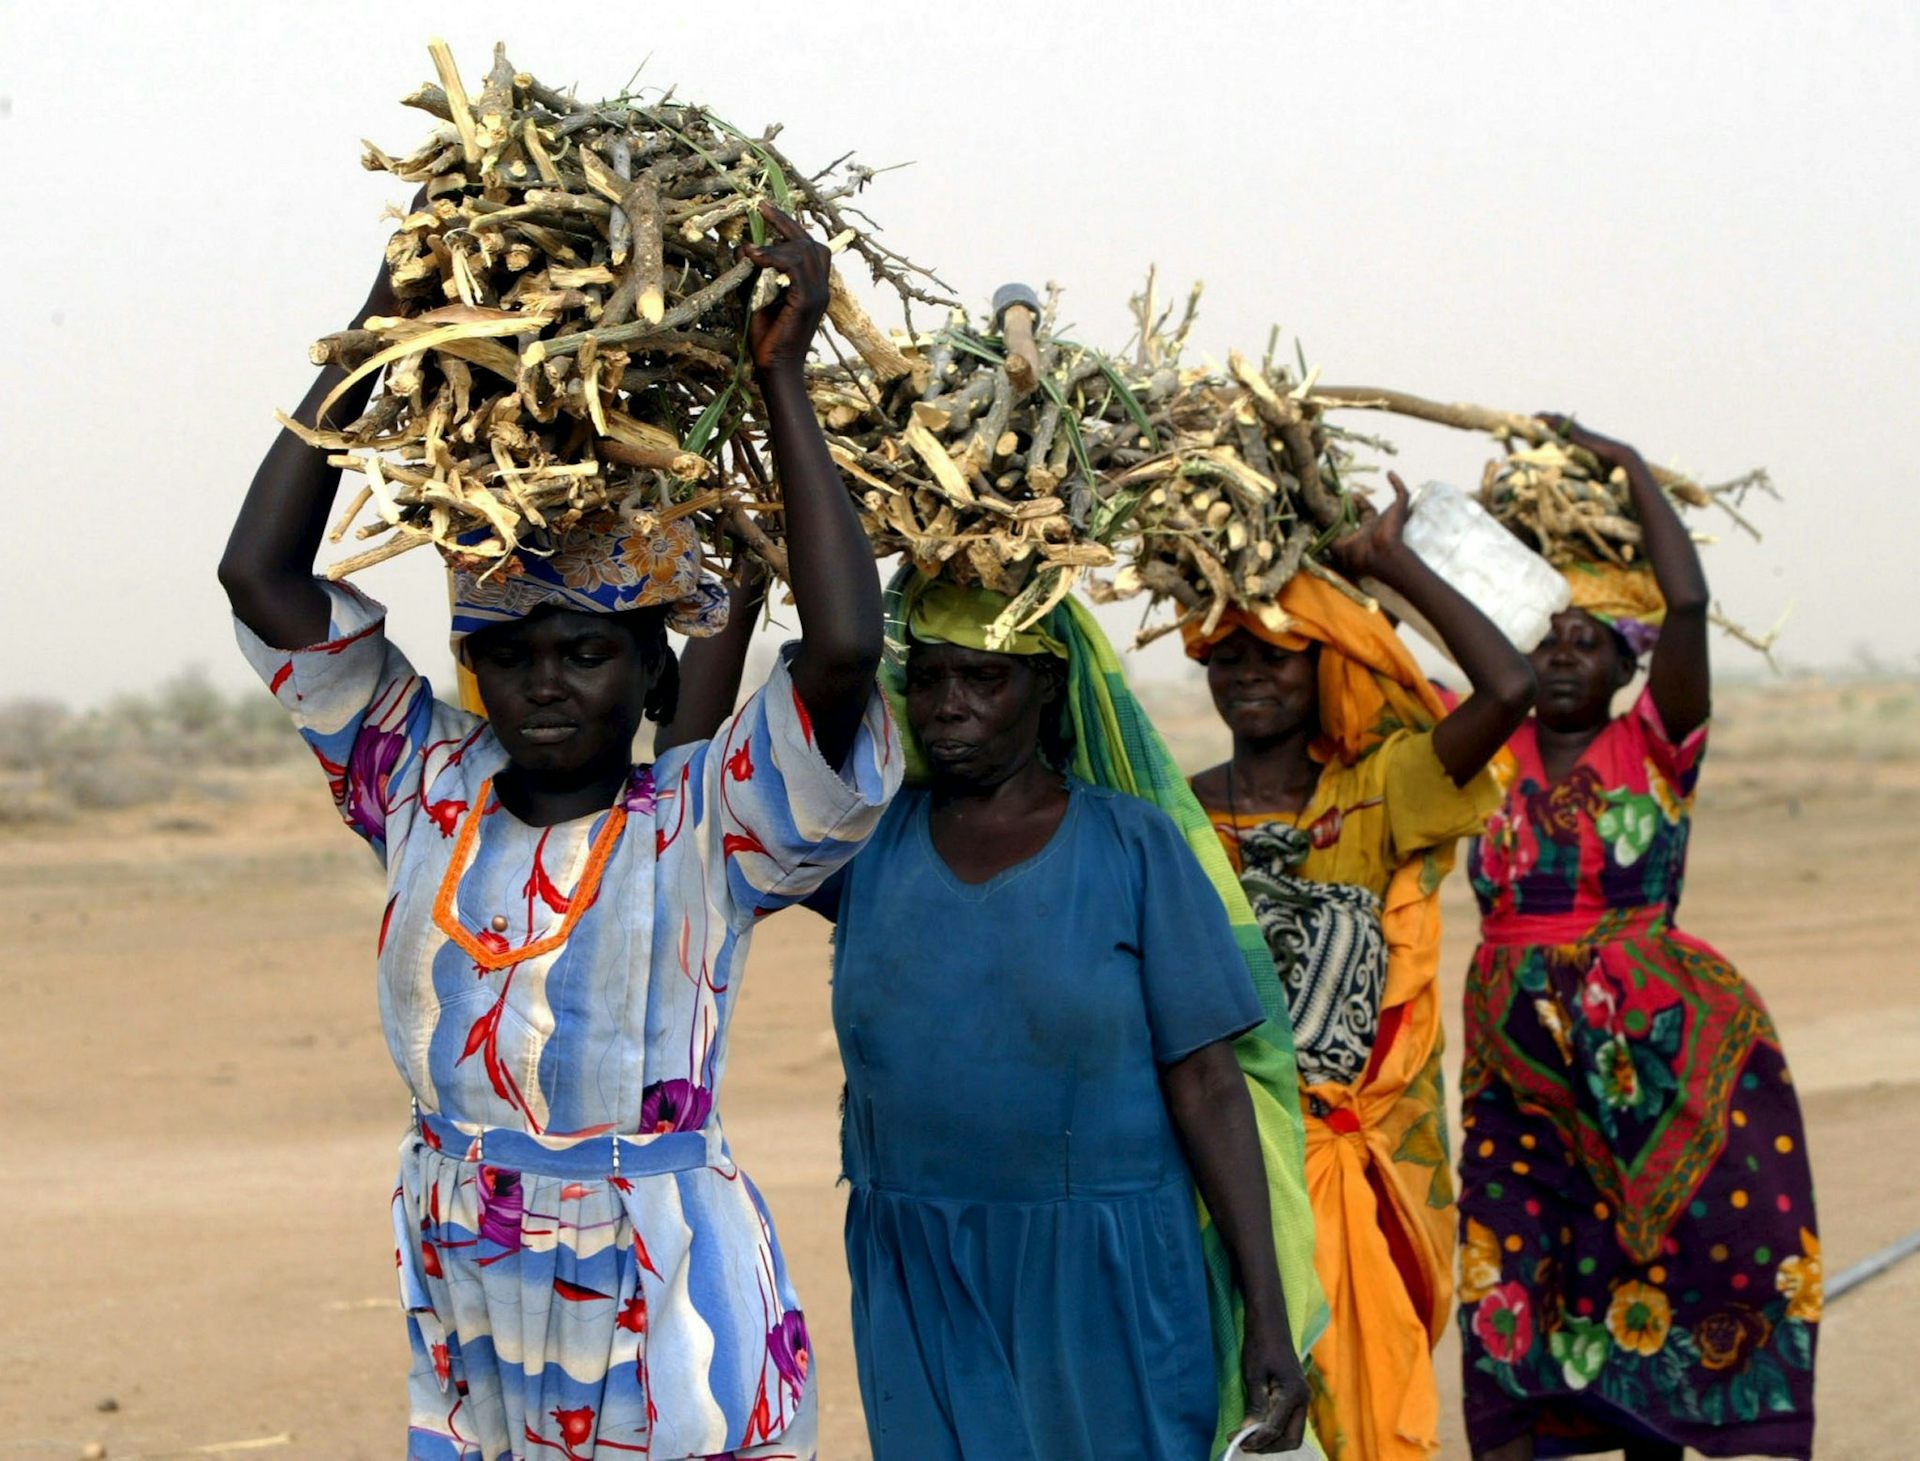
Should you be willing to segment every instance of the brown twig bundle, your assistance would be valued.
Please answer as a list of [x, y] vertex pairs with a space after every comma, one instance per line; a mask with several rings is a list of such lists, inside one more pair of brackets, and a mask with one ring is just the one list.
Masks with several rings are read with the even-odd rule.
[[1098, 598], [1125, 598], [1143, 592], [1176, 605], [1176, 618], [1141, 633], [1141, 644], [1197, 620], [1210, 632], [1230, 607], [1272, 619], [1281, 614], [1273, 601], [1290, 578], [1303, 570], [1339, 580], [1315, 556], [1360, 512], [1347, 482], [1357, 468], [1350, 436], [1324, 421], [1310, 371], [1297, 376], [1271, 353], [1259, 364], [1232, 351], [1226, 374], [1179, 365], [1197, 308], [1199, 288], [1192, 290], [1177, 325], [1170, 310], [1157, 309], [1151, 273], [1146, 290], [1132, 301], [1137, 321], [1137, 369], [1145, 375], [1156, 451], [1114, 477], [1111, 490], [1129, 500], [1129, 561], [1112, 582], [1097, 589]]
[[[1327, 408], [1361, 408], [1382, 410], [1452, 427], [1489, 433], [1500, 441], [1507, 453], [1486, 463], [1479, 500], [1492, 516], [1556, 567], [1588, 562], [1627, 567], [1641, 560], [1643, 537], [1623, 470], [1605, 470], [1589, 451], [1561, 440], [1547, 423], [1534, 416], [1495, 411], [1468, 403], [1440, 403], [1397, 391], [1364, 387], [1322, 387], [1315, 393]], [[1750, 491], [1778, 496], [1764, 467], [1719, 484], [1702, 484], [1668, 468], [1650, 466], [1654, 478], [1680, 508], [1717, 507], [1757, 542], [1762, 535], [1742, 511]], [[1751, 648], [1770, 653], [1786, 615], [1763, 635], [1748, 630], [1714, 607], [1709, 621]], [[1697, 541], [1712, 542], [1711, 536], [1696, 534]]]
[[[1633, 510], [1625, 473], [1619, 468], [1606, 471], [1587, 451], [1554, 440], [1509, 450], [1506, 456], [1488, 461], [1483, 472], [1480, 500], [1492, 515], [1555, 566], [1586, 560], [1628, 566], [1640, 556], [1642, 532]], [[1738, 509], [1748, 491], [1759, 490], [1774, 495], [1769, 475], [1762, 468], [1731, 481], [1707, 487], [1669, 472], [1661, 477], [1662, 485], [1677, 504], [1694, 508], [1718, 505], [1757, 540], [1760, 534]]]
[[[1489, 512], [1551, 563], [1600, 562], [1623, 566], [1638, 558], [1641, 536], [1622, 471], [1606, 472], [1589, 452], [1561, 441], [1547, 423], [1531, 415], [1497, 411], [1467, 403], [1440, 403], [1389, 389], [1328, 386], [1314, 393], [1327, 409], [1361, 408], [1387, 411], [1443, 425], [1491, 434], [1506, 448], [1506, 456], [1489, 461], [1483, 475], [1480, 499]], [[1758, 541], [1760, 533], [1739, 510], [1750, 490], [1776, 495], [1767, 472], [1761, 468], [1722, 484], [1704, 485], [1670, 469], [1653, 466], [1652, 474], [1678, 505], [1688, 508], [1717, 506]]]
[[[424, 186], [426, 196], [389, 243], [386, 263], [403, 312], [315, 342], [312, 359], [345, 367], [348, 382], [385, 367], [384, 387], [360, 419], [340, 431], [312, 431], [280, 419], [367, 482], [331, 535], [337, 543], [370, 502], [378, 516], [356, 534], [383, 542], [328, 569], [334, 579], [431, 541], [455, 561], [504, 561], [530, 529], [561, 529], [610, 510], [669, 519], [698, 513], [717, 527], [723, 520], [780, 566], [778, 549], [746, 514], [778, 503], [756, 448], [755, 403], [745, 344], [747, 316], [775, 281], [759, 281], [740, 245], [763, 238], [759, 204], [766, 199], [853, 251], [906, 301], [948, 302], [925, 286], [936, 281], [849, 223], [850, 199], [873, 174], [842, 160], [818, 175], [801, 174], [776, 146], [777, 127], [752, 137], [692, 103], [623, 96], [589, 106], [515, 69], [500, 46], [479, 94], [469, 96], [444, 42], [430, 46], [439, 81], [405, 99], [440, 120], [422, 146], [398, 159], [367, 143], [364, 165]], [[878, 371], [905, 369], [898, 352], [835, 276], [830, 321]]]
[[1005, 629], [1035, 620], [1066, 595], [1085, 569], [1113, 564], [1112, 540], [1123, 529], [1132, 500], [1113, 486], [1115, 473], [1153, 453], [1139, 389], [1148, 384], [1110, 358], [1053, 334], [1056, 298], [1051, 290], [1028, 339], [991, 321], [975, 328], [956, 310], [945, 327], [908, 341], [898, 374], [885, 374], [871, 361], [816, 369], [809, 388], [832, 454], [847, 478], [878, 558], [903, 554], [925, 572], [985, 586], [1013, 597]]

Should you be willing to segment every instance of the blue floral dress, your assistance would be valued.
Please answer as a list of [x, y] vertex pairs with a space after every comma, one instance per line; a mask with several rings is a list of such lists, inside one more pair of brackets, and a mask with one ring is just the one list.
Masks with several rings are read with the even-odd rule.
[[397, 1264], [412, 1345], [410, 1458], [804, 1456], [812, 1453], [814, 1409], [806, 1328], [764, 1202], [729, 1153], [717, 1111], [728, 1027], [752, 929], [760, 918], [807, 895], [863, 845], [899, 781], [899, 744], [877, 693], [842, 771], [821, 759], [784, 663], [712, 740], [676, 748], [634, 775], [608, 811], [548, 828], [524, 825], [500, 804], [491, 782], [508, 760], [485, 721], [442, 704], [384, 633], [384, 610], [354, 590], [329, 585], [333, 619], [326, 643], [292, 653], [272, 648], [240, 626], [240, 644], [318, 756], [344, 820], [382, 859], [389, 895], [378, 938], [379, 1010], [392, 1057], [415, 1100], [392, 1206]]

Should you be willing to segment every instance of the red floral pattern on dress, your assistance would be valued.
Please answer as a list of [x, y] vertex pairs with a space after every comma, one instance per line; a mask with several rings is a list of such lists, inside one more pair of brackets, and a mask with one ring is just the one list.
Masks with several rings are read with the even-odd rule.
[[1534, 1330], [1530, 1297], [1521, 1284], [1509, 1282], [1490, 1289], [1480, 1301], [1473, 1315], [1473, 1330], [1491, 1357], [1503, 1363], [1511, 1363], [1532, 1346]]
[[[1621, 1445], [1617, 1415], [1633, 1416], [1634, 1432], [1698, 1450], [1805, 1457], [1810, 1447], [1817, 1303], [1796, 1314], [1787, 1267], [1817, 1248], [1803, 1126], [1773, 1029], [1757, 996], [1713, 949], [1675, 927], [1705, 728], [1675, 743], [1645, 693], [1631, 712], [1606, 726], [1564, 778], [1549, 777], [1531, 723], [1515, 739], [1516, 783], [1470, 857], [1484, 934], [1467, 981], [1460, 1214], [1476, 1249], [1475, 1292], [1461, 1291], [1467, 1430], [1476, 1450], [1506, 1440], [1515, 1404], [1528, 1405], [1545, 1434], [1579, 1434], [1595, 1451]], [[1505, 1281], [1483, 1295], [1489, 1263]]]
[[[667, 752], [658, 774], [638, 766], [609, 815], [546, 829], [525, 827], [480, 790], [505, 761], [485, 722], [438, 701], [382, 632], [378, 609], [353, 591], [327, 585], [337, 627], [327, 645], [292, 654], [241, 641], [320, 761], [342, 816], [380, 855], [388, 878], [378, 940], [385, 1034], [426, 1116], [394, 1193], [395, 1255], [416, 1363], [409, 1386], [418, 1446], [490, 1455], [733, 1455], [745, 1448], [783, 1450], [811, 1367], [803, 1321], [762, 1204], [726, 1158], [681, 1172], [551, 1176], [502, 1161], [500, 1148], [536, 1135], [549, 1154], [614, 1129], [672, 1136], [713, 1131], [731, 995], [754, 919], [803, 897], [849, 857], [878, 820], [899, 771], [884, 707], [876, 697], [843, 769], [822, 764], [784, 666], [713, 741]], [[508, 1385], [484, 1335], [527, 1334], [525, 1373]], [[710, 1333], [715, 1350], [703, 1367], [681, 1352], [683, 1334]], [[518, 1326], [538, 1306], [538, 1328]]]

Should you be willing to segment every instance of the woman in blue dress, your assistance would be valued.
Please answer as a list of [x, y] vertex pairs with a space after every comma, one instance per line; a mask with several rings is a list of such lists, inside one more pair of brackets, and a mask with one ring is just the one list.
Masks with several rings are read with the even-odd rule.
[[[1233, 1043], [1266, 1017], [1219, 894], [1171, 816], [1149, 801], [1067, 775], [1072, 749], [1063, 711], [1069, 695], [1069, 646], [1099, 632], [1067, 604], [993, 653], [980, 647], [1005, 599], [937, 581], [907, 591], [905, 681], [895, 702], [915, 784], [896, 800], [865, 850], [809, 903], [837, 921], [833, 1012], [847, 1077], [842, 1156], [851, 1191], [845, 1233], [860, 1384], [876, 1461], [1020, 1461], [1024, 1458], [1206, 1458], [1222, 1418], [1195, 1187], [1219, 1233], [1244, 1310], [1245, 1450], [1290, 1449], [1304, 1433], [1306, 1390], [1283, 1287], [1274, 1221], [1266, 1177], [1255, 1112]], [[1310, 1232], [1292, 1223], [1289, 1284], [1310, 1290]]]

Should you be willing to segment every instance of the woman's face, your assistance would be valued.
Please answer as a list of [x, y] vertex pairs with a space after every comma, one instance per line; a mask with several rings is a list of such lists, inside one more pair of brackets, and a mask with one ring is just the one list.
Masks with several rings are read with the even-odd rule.
[[1206, 662], [1208, 684], [1218, 714], [1236, 737], [1252, 740], [1277, 740], [1304, 730], [1319, 733], [1317, 669], [1313, 652], [1282, 649], [1240, 628], [1212, 648]]
[[1550, 730], [1579, 731], [1603, 724], [1611, 717], [1613, 696], [1631, 680], [1635, 668], [1631, 656], [1622, 654], [1616, 633], [1582, 609], [1567, 609], [1553, 616], [1547, 635], [1528, 656], [1537, 680], [1536, 717]]
[[905, 699], [909, 723], [925, 750], [935, 776], [969, 785], [990, 786], [1001, 782], [1037, 756], [1042, 717], [1051, 712], [1053, 679], [1034, 657], [980, 651], [943, 643], [915, 641], [910, 646], [906, 672]]
[[529, 772], [564, 774], [628, 761], [658, 667], [643, 657], [640, 642], [629, 628], [608, 616], [553, 609], [475, 633], [466, 640], [467, 655], [494, 732], [513, 762]]

